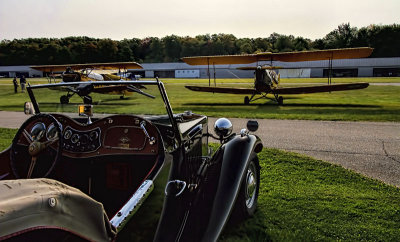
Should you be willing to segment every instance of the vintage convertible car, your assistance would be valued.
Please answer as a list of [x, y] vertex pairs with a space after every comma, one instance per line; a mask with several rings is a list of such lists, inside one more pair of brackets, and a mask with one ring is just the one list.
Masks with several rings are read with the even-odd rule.
[[[128, 241], [216, 241], [229, 218], [242, 219], [253, 214], [256, 208], [260, 179], [260, 170], [257, 155], [262, 149], [262, 143], [256, 135], [249, 133], [257, 131], [258, 123], [250, 120], [245, 128], [238, 134], [232, 134], [232, 125], [228, 119], [220, 118], [214, 125], [215, 135], [208, 132], [208, 117], [187, 111], [177, 114], [173, 113], [162, 81], [114, 81], [80, 82], [45, 84], [26, 87], [31, 101], [25, 104], [26, 111], [35, 113], [25, 121], [17, 132], [10, 147], [0, 154], [0, 240], [21, 241], [111, 241], [115, 240]], [[133, 98], [119, 100], [110, 95], [91, 93], [94, 88], [112, 89], [121, 85], [127, 85], [131, 91], [136, 92]], [[58, 104], [59, 96], [66, 91], [76, 93], [68, 104]], [[208, 138], [216, 139], [221, 145], [209, 145]]]

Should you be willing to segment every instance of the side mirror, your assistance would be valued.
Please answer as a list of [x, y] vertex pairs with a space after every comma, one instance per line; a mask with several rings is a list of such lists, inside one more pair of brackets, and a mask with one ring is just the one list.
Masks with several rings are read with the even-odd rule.
[[24, 105], [24, 113], [27, 115], [31, 115], [35, 113], [34, 108], [32, 102], [25, 102]]
[[259, 125], [257, 121], [255, 120], [248, 120], [247, 125], [247, 129], [252, 132], [254, 132], [258, 130]]
[[214, 130], [217, 136], [220, 137], [221, 140], [226, 137], [230, 135], [232, 132], [233, 126], [230, 120], [225, 118], [221, 118], [217, 120], [216, 121], [214, 125]]

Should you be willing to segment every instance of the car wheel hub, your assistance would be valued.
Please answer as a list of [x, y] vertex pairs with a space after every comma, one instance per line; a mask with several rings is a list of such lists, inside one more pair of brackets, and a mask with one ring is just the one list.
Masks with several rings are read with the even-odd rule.
[[246, 182], [246, 206], [249, 208], [251, 208], [254, 204], [255, 199], [256, 195], [256, 186], [257, 186], [256, 182], [257, 182], [254, 164], [251, 164], [248, 169], [247, 171]]

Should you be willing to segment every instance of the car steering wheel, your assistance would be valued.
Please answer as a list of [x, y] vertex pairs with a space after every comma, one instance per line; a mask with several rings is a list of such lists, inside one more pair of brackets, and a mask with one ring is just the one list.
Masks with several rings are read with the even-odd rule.
[[[63, 138], [60, 124], [52, 115], [46, 114], [38, 114], [31, 117], [24, 122], [17, 132], [12, 142], [10, 156], [10, 165], [13, 173], [16, 178], [29, 178], [48, 177], [49, 175], [54, 169], [61, 157], [62, 151]], [[38, 122], [49, 126], [54, 124], [55, 132], [50, 140], [46, 134], [50, 130], [45, 128], [37, 134], [32, 134], [27, 128], [32, 129]], [[31, 159], [26, 159], [27, 156]]]

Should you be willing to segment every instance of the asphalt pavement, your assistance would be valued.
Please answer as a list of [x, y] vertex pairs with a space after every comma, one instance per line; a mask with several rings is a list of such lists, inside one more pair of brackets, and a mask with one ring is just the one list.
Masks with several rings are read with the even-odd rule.
[[[339, 165], [373, 178], [378, 179], [386, 183], [400, 187], [400, 122], [358, 122], [324, 121], [283, 120], [259, 119], [259, 129], [256, 133], [263, 141], [264, 147], [275, 148], [291, 151], [303, 154]], [[0, 127], [13, 128], [18, 128], [28, 117], [22, 112], [14, 112], [0, 111]], [[246, 126], [247, 119], [230, 118], [234, 128], [234, 132], [238, 132]], [[212, 131], [215, 118], [209, 118], [209, 130]]]
[[[324, 121], [283, 120], [259, 119], [259, 129], [256, 133], [262, 140], [265, 147], [282, 149], [307, 155], [322, 160], [337, 164], [370, 177], [381, 180], [386, 183], [400, 187], [400, 123], [396, 122], [358, 122]], [[239, 132], [241, 129], [246, 127], [247, 120], [243, 119], [230, 118], [234, 128], [234, 132]], [[209, 123], [209, 129], [212, 130], [215, 119], [210, 118]]]

